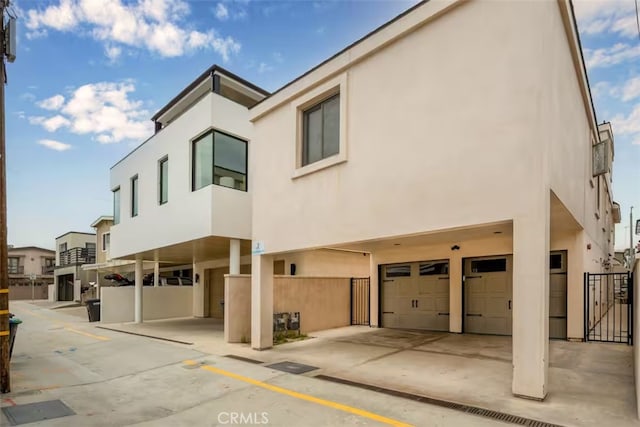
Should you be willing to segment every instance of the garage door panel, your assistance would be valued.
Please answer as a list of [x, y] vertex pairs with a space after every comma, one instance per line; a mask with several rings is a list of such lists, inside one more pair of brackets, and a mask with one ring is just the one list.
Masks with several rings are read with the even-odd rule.
[[444, 261], [435, 262], [416, 262], [383, 266], [384, 279], [382, 289], [382, 303], [383, 311], [382, 318], [383, 326], [411, 329], [419, 329], [449, 331], [449, 315], [439, 315], [439, 313], [449, 313], [449, 295], [448, 262]]
[[494, 274], [488, 275], [488, 277], [484, 278], [485, 288], [485, 292], [491, 293], [508, 294], [510, 290], [510, 284], [511, 282], [507, 276], [506, 278], [507, 273]]
[[486, 298], [485, 313], [489, 316], [509, 316], [508, 304], [508, 300], [502, 296], [496, 297], [490, 296]]

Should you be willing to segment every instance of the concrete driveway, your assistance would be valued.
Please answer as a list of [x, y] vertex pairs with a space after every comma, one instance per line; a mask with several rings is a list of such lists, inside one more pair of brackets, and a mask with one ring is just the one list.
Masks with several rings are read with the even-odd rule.
[[[159, 322], [143, 326], [127, 325], [127, 329], [143, 331], [155, 330], [160, 336], [176, 338], [181, 324], [185, 325], [185, 337], [193, 343], [193, 348], [205, 353], [223, 355], [231, 354], [267, 363], [290, 361], [316, 366], [320, 369], [304, 375], [313, 376], [322, 375], [446, 401], [459, 403], [567, 426], [637, 426], [632, 358], [632, 347], [623, 344], [581, 343], [550, 341], [549, 394], [543, 403], [514, 397], [511, 392], [512, 370], [510, 337], [384, 329], [355, 326], [312, 333], [310, 338], [303, 341], [279, 345], [268, 351], [255, 352], [246, 344], [225, 344], [219, 332], [213, 332], [206, 319], [196, 321], [180, 320]], [[199, 322], [201, 327], [186, 326]]]

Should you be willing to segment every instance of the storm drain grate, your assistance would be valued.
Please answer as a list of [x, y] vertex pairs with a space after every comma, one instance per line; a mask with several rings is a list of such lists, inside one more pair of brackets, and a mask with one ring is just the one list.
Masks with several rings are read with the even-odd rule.
[[316, 367], [293, 362], [285, 361], [286, 362], [281, 362], [269, 365], [267, 367], [289, 373], [296, 374], [302, 374], [314, 370], [319, 369]]
[[530, 427], [563, 427], [559, 425], [505, 413], [457, 403], [404, 392], [352, 381], [340, 378], [323, 375], [316, 375], [314, 378], [351, 386], [373, 391], [393, 396], [455, 410], [496, 420], [515, 424]]
[[60, 400], [47, 401], [25, 404], [13, 406], [3, 407], [2, 411], [12, 426], [19, 425], [74, 415], [76, 413], [72, 410]]
[[224, 357], [249, 363], [256, 364], [260, 364], [264, 363], [264, 362], [257, 360], [240, 356], [229, 354], [227, 355], [224, 356]]

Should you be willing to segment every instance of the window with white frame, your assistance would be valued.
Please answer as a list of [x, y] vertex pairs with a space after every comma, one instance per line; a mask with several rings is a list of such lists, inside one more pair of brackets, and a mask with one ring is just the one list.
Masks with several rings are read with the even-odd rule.
[[131, 178], [131, 217], [135, 217], [138, 215], [139, 183], [138, 175], [136, 175]]
[[108, 232], [102, 234], [102, 251], [104, 252], [109, 251], [110, 245], [110, 233]]
[[302, 167], [340, 153], [340, 94], [336, 94], [306, 109], [302, 113], [302, 121], [303, 125], [302, 134]]

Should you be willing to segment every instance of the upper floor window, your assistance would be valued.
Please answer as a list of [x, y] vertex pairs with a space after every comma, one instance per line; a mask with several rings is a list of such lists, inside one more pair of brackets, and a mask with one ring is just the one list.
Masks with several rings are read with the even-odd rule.
[[339, 154], [340, 142], [340, 95], [337, 94], [303, 111], [302, 167], [334, 155]]
[[46, 258], [45, 261], [45, 266], [47, 267], [51, 267], [55, 266], [55, 258]]
[[218, 131], [211, 131], [193, 142], [192, 177], [192, 190], [197, 190], [208, 185], [213, 184], [232, 188], [243, 191], [247, 190], [247, 142]]
[[159, 204], [165, 204], [168, 200], [168, 177], [169, 169], [168, 158], [166, 157], [159, 161]]
[[138, 175], [131, 178], [131, 216], [134, 217], [138, 215], [139, 182]]
[[20, 270], [19, 262], [20, 258], [18, 257], [9, 257], [8, 260], [8, 273], [11, 274], [20, 274], [19, 270]]
[[104, 252], [109, 250], [110, 246], [110, 233], [103, 233], [102, 236], [102, 251]]
[[60, 253], [63, 252], [67, 251], [67, 244], [66, 242], [59, 245], [59, 251]]
[[113, 223], [114, 225], [119, 224], [120, 220], [120, 188], [118, 187], [112, 191], [113, 193]]

